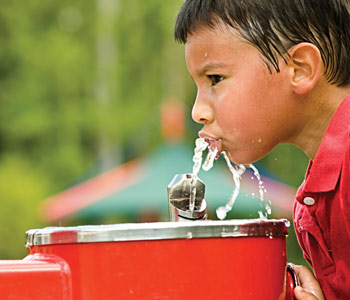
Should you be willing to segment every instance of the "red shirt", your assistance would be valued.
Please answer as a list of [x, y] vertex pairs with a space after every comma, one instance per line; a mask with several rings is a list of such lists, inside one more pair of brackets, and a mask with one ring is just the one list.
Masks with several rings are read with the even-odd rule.
[[313, 162], [311, 160], [304, 181], [298, 190], [294, 207], [294, 222], [296, 233], [306, 259], [313, 268], [327, 300], [338, 299], [350, 299], [350, 97], [347, 96], [336, 111], [323, 138], [319, 149]]

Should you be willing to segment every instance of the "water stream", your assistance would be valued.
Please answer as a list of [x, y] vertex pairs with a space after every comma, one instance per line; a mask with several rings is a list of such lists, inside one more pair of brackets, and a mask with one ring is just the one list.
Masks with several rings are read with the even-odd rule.
[[[209, 171], [213, 166], [214, 160], [218, 158], [218, 153], [219, 149], [216, 141], [212, 141], [202, 138], [198, 138], [196, 141], [196, 146], [194, 150], [192, 177], [190, 187], [190, 195], [189, 208], [192, 212], [195, 208], [196, 186], [198, 177], [198, 173], [201, 167], [206, 171]], [[228, 212], [232, 210], [234, 204], [239, 194], [242, 176], [246, 169], [245, 165], [238, 165], [231, 162], [226, 152], [224, 151], [220, 153], [224, 158], [229, 169], [232, 175], [235, 186], [232, 194], [225, 206], [218, 207], [216, 211], [217, 217], [222, 220], [226, 218]], [[271, 203], [265, 201], [264, 197], [266, 190], [261, 179], [258, 169], [252, 164], [248, 165], [253, 171], [258, 182], [259, 196], [262, 209], [258, 211], [259, 217], [266, 219], [271, 213]], [[202, 166], [202, 154], [208, 147], [208, 154]]]
[[200, 138], [196, 139], [196, 146], [194, 150], [193, 163], [192, 176], [190, 186], [190, 190], [189, 209], [190, 211], [194, 211], [195, 205], [196, 189], [197, 179], [197, 175], [202, 165], [202, 154], [204, 150], [208, 147], [208, 143], [206, 142], [204, 138]]
[[222, 220], [226, 218], [228, 212], [231, 211], [240, 190], [240, 186], [241, 178], [246, 169], [243, 165], [241, 165], [231, 164], [230, 160], [226, 152], [223, 151], [221, 154], [222, 154], [225, 160], [228, 167], [232, 174], [234, 183], [235, 185], [234, 190], [229, 200], [226, 204], [225, 206], [220, 206], [222, 207], [217, 208], [216, 213], [218, 218]]
[[264, 212], [261, 210], [258, 211], [258, 213], [260, 218], [267, 218], [271, 213], [271, 205], [270, 207], [271, 202], [270, 201], [268, 202], [265, 201], [264, 196], [266, 192], [266, 190], [261, 179], [261, 177], [257, 168], [252, 164], [249, 165], [249, 166], [253, 171], [256, 178], [258, 182], [259, 190], [259, 197], [261, 202], [260, 203], [263, 207]]

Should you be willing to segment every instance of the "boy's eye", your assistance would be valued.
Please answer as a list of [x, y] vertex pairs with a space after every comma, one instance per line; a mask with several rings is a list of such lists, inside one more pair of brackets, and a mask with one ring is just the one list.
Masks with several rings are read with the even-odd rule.
[[207, 75], [208, 79], [212, 82], [211, 83], [213, 86], [217, 84], [224, 79], [224, 77], [219, 75]]

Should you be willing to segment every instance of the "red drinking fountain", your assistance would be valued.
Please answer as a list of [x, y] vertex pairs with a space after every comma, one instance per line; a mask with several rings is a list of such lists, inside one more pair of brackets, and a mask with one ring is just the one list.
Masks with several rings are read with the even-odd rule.
[[134, 300], [159, 299], [175, 300], [218, 299], [251, 300], [293, 300], [294, 275], [286, 261], [286, 251], [287, 221], [262, 219], [214, 221], [206, 220], [206, 204], [204, 198], [204, 184], [197, 180], [197, 190], [194, 210], [188, 210], [190, 174], [176, 175], [168, 188], [171, 222], [165, 222], [66, 227], [51, 227], [29, 230], [26, 234], [27, 257], [21, 260], [8, 260], [0, 261], [0, 298], [20, 300]]

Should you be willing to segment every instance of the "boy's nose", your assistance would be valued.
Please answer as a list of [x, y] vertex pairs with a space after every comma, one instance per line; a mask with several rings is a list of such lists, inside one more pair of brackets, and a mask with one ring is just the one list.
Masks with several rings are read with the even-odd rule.
[[214, 114], [211, 106], [210, 105], [207, 100], [198, 93], [194, 104], [192, 110], [192, 118], [195, 122], [206, 125], [212, 122], [214, 118]]

